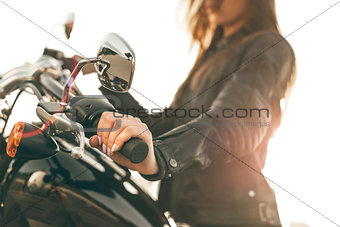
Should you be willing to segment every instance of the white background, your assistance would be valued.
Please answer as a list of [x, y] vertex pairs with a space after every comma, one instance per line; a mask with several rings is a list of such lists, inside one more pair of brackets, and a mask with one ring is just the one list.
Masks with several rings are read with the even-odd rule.
[[[340, 3], [294, 33], [287, 38], [296, 52], [298, 72], [298, 79], [282, 124], [275, 137], [270, 143], [264, 175], [278, 184], [281, 188], [274, 185], [283, 226], [288, 226], [293, 222], [302, 222], [312, 226], [337, 226], [326, 218], [328, 218], [340, 225], [339, 207], [340, 201], [340, 164], [339, 132], [340, 124], [338, 118], [340, 111], [339, 67], [340, 39]], [[179, 85], [185, 78], [194, 60], [195, 50], [189, 54], [189, 39], [183, 28], [183, 24], [176, 13], [178, 1], [135, 0], [85, 1], [4, 1], [28, 18], [49, 31], [54, 23], [62, 22], [67, 12], [75, 12], [75, 25], [71, 39], [67, 43], [87, 57], [95, 56], [100, 41], [107, 32], [116, 32], [123, 36], [131, 45], [137, 56], [136, 70], [133, 88], [152, 101], [148, 100], [133, 92], [136, 98], [147, 108], [169, 105]], [[25, 62], [34, 62], [41, 54], [49, 35], [0, 2], [0, 73], [4, 73], [8, 70]], [[278, 17], [284, 36], [286, 36], [337, 2], [333, 0], [277, 0]], [[78, 77], [77, 82], [86, 94], [95, 94], [99, 85], [94, 74], [84, 77]], [[51, 38], [49, 44], [62, 50], [70, 55], [75, 54], [72, 50], [56, 42]], [[28, 107], [32, 107], [32, 103], [22, 103]], [[52, 32], [62, 38], [56, 29]]]

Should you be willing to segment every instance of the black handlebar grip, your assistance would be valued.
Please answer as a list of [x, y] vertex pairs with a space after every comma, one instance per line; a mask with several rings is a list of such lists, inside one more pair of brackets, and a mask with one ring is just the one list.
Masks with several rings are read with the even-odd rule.
[[130, 138], [132, 139], [128, 140], [118, 152], [119, 152], [126, 157], [133, 163], [139, 163], [143, 161], [144, 161], [148, 154], [148, 145], [142, 140], [138, 138]]

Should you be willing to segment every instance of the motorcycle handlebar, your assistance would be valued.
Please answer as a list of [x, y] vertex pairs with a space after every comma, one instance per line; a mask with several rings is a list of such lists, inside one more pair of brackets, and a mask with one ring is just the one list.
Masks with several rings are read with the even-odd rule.
[[[33, 75], [27, 73], [32, 66], [24, 66], [10, 72], [4, 75], [0, 80], [0, 98], [7, 95], [10, 91], [15, 89], [21, 84], [27, 82], [31, 82], [34, 80]], [[142, 162], [147, 157], [148, 153], [148, 147], [145, 142], [138, 138], [133, 138], [126, 142], [119, 152], [130, 160], [131, 162], [136, 163]], [[51, 76], [47, 73], [43, 73], [42, 77], [40, 77], [40, 84], [51, 93], [55, 97], [60, 100], [62, 96], [63, 92], [63, 87]], [[83, 106], [83, 110], [92, 117], [88, 118], [88, 117], [81, 119], [87, 121], [87, 125], [84, 121], [76, 121], [81, 124], [86, 128], [96, 129], [102, 112], [107, 111], [115, 111], [111, 104], [109, 108], [101, 108], [101, 111], [95, 113], [89, 110], [87, 102], [85, 106]], [[37, 65], [42, 65], [44, 66], [53, 65], [52, 59], [49, 57], [43, 57], [38, 61]], [[97, 110], [101, 103], [96, 104], [98, 100], [94, 100], [94, 106], [97, 106]], [[96, 134], [96, 130], [93, 130], [94, 134]], [[72, 96], [70, 96], [71, 101]]]
[[[73, 107], [71, 102], [71, 108], [76, 110], [76, 114], [79, 114], [83, 116], [74, 116], [77, 122], [84, 126], [86, 136], [89, 137], [97, 134], [97, 128], [102, 112], [107, 111], [114, 111], [114, 107], [105, 100], [100, 99], [96, 98], [86, 98], [76, 97], [70, 94], [69, 99], [70, 100], [75, 97], [75, 99], [81, 99], [77, 101]], [[145, 142], [138, 138], [132, 138], [128, 141], [127, 141], [119, 151], [123, 155], [127, 158], [133, 163], [139, 163], [145, 160], [148, 154], [148, 147]], [[50, 92], [56, 97], [61, 100], [64, 88], [53, 78], [46, 73], [42, 73], [44, 74], [40, 77], [40, 82], [42, 86]], [[91, 106], [89, 109], [89, 104]]]

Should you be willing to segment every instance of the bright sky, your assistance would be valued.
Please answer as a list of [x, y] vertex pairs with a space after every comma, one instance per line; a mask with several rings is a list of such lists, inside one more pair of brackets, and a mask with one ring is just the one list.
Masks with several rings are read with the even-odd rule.
[[[339, 43], [340, 37], [339, 23], [340, 19], [340, 3], [320, 15], [319, 14], [338, 2], [334, 0], [277, 0], [278, 15], [284, 37], [291, 34], [287, 39], [292, 45], [297, 57], [298, 79], [282, 124], [275, 137], [270, 143], [264, 175], [281, 187], [273, 186], [276, 193], [283, 226], [290, 226], [290, 222], [302, 222], [312, 226], [336, 226], [332, 221], [340, 225], [340, 217], [338, 213], [340, 201], [340, 185], [338, 181], [340, 170], [339, 136], [340, 122], [336, 117], [340, 116], [339, 59], [340, 47]], [[84, 1], [79, 2], [62, 0], [56, 1], [24, 1], [13, 0], [4, 2], [49, 32], [53, 24], [62, 22], [67, 12], [75, 12], [75, 25], [71, 40], [66, 42], [75, 49], [88, 57], [95, 56], [101, 39], [106, 33], [115, 32], [124, 37], [131, 45], [137, 55], [135, 79], [132, 87], [153, 102], [151, 102], [132, 91], [137, 99], [147, 108], [155, 107], [154, 103], [163, 107], [169, 105], [179, 85], [185, 78], [194, 60], [195, 52], [189, 53], [189, 41], [187, 36], [179, 27], [180, 23], [176, 23], [176, 13], [177, 1], [159, 1], [155, 0], [141, 1], [136, 0]], [[46, 43], [48, 35], [35, 25], [16, 13], [0, 2], [0, 74], [27, 61], [34, 62], [40, 55]], [[78, 77], [77, 82], [86, 94], [94, 94], [99, 84], [94, 74], [87, 77]], [[49, 44], [71, 55], [75, 52], [50, 38]], [[309, 22], [306, 26], [300, 27]]]

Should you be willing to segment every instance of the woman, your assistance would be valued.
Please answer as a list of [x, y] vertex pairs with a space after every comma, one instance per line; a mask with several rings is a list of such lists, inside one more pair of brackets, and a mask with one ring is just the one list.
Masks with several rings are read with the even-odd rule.
[[[92, 137], [90, 141], [91, 145], [99, 148], [117, 162], [139, 172], [145, 178], [151, 180], [162, 180], [159, 197], [159, 205], [164, 211], [169, 210], [176, 221], [189, 223], [193, 226], [281, 226], [277, 209], [274, 193], [261, 173], [265, 163], [268, 142], [280, 124], [281, 112], [280, 101], [286, 97], [290, 87], [294, 82], [295, 57], [291, 47], [281, 35], [276, 17], [274, 0], [207, 0], [203, 1], [189, 0], [188, 21], [193, 40], [200, 45], [198, 58], [189, 75], [178, 91], [169, 109], [160, 114], [147, 114], [139, 104], [128, 94], [119, 94], [122, 106], [127, 109], [135, 109], [137, 114], [123, 116], [107, 112], [103, 114], [99, 123], [97, 136]], [[139, 164], [133, 164], [117, 152], [130, 137], [139, 137], [149, 145], [149, 154], [146, 160]], [[101, 128], [112, 128], [118, 118], [123, 122], [119, 130], [109, 132], [101, 132]], [[108, 91], [102, 88], [103, 94], [114, 95]], [[120, 112], [127, 113], [121, 108]]]

